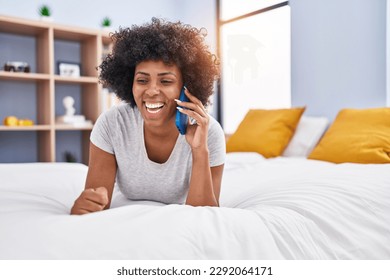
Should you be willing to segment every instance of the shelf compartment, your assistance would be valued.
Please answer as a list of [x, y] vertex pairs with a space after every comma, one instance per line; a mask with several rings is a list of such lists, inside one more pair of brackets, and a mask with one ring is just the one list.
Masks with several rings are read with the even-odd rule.
[[66, 62], [79, 64], [81, 72], [81, 77], [97, 77], [98, 73], [96, 68], [100, 62], [100, 58], [98, 53], [101, 53], [101, 40], [99, 40], [97, 36], [84, 36], [77, 41], [74, 41], [74, 38], [70, 39], [64, 40], [63, 36], [59, 38], [54, 30], [54, 52], [55, 74], [59, 74], [58, 67], [58, 62]]
[[[2, 49], [0, 53], [0, 62], [3, 64], [8, 61], [13, 61], [26, 62], [30, 67], [30, 73], [39, 73], [50, 74], [51, 61], [50, 61], [52, 50], [50, 43], [52, 36], [52, 30], [48, 29], [40, 29], [40, 31], [35, 34], [25, 34], [24, 32], [16, 33], [10, 33], [10, 30], [5, 30], [1, 28], [0, 35], [0, 40], [2, 43]], [[0, 21], [1, 23], [1, 16]]]
[[62, 162], [66, 161], [65, 154], [66, 152], [70, 152], [76, 159], [76, 161], [81, 163], [88, 164], [89, 155], [88, 150], [89, 152], [89, 141], [90, 131], [83, 131], [66, 130], [62, 131], [56, 131], [55, 135], [56, 135], [56, 162]]
[[49, 125], [53, 122], [53, 118], [51, 110], [53, 101], [51, 89], [51, 82], [47, 80], [41, 80], [37, 81], [24, 79], [20, 81], [10, 80], [0, 80], [0, 105], [1, 103], [0, 118], [1, 124], [5, 117], [10, 116], [15, 116], [20, 119], [30, 119], [37, 125]]
[[25, 131], [21, 130], [9, 131], [4, 131], [0, 130], [0, 162], [5, 163], [39, 162], [54, 162], [54, 147], [51, 143], [51, 135], [50, 131]]

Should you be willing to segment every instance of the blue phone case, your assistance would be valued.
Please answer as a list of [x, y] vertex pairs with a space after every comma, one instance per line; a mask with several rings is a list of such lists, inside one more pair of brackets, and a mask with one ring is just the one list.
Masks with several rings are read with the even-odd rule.
[[[175, 122], [180, 134], [184, 135], [186, 132], [186, 130], [188, 122], [188, 116], [182, 113], [178, 110], [176, 112], [176, 117]], [[187, 96], [185, 95], [184, 91], [184, 87], [183, 87], [180, 94], [179, 99], [181, 101], [188, 102], [189, 100]]]

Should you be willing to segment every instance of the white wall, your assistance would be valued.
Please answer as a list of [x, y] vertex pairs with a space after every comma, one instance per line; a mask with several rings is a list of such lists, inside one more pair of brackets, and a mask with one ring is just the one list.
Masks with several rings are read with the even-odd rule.
[[322, 115], [333, 119], [341, 108], [350, 107], [360, 108], [386, 106], [386, 0], [290, 0], [291, 12], [292, 42], [292, 106], [307, 105], [306, 115]]
[[387, 0], [386, 6], [387, 4], [386, 15], [386, 59], [387, 63], [386, 70], [386, 78], [387, 102], [387, 106], [390, 107], [390, 0]]
[[216, 5], [215, 0], [177, 0], [172, 2], [177, 3], [176, 8], [177, 18], [185, 21], [198, 28], [203, 27], [207, 28], [207, 34], [206, 41], [210, 46], [212, 51], [215, 52], [216, 50], [217, 23], [216, 20]]

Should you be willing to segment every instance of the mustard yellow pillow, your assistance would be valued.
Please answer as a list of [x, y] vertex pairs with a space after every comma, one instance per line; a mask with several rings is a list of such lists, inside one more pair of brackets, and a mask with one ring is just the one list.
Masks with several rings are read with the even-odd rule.
[[390, 108], [375, 108], [371, 109], [344, 109], [339, 112], [335, 120], [323, 137], [320, 142], [309, 156], [310, 159], [322, 160], [337, 163], [349, 162], [356, 163], [390, 163]]
[[227, 152], [256, 152], [262, 154], [265, 158], [280, 156], [288, 144], [305, 109], [303, 108], [280, 109], [266, 110], [261, 109], [249, 110], [233, 135], [227, 140]]

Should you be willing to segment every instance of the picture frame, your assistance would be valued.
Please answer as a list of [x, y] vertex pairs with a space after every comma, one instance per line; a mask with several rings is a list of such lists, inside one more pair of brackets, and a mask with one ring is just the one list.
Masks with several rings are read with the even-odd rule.
[[58, 61], [57, 66], [59, 75], [65, 77], [80, 77], [81, 73], [81, 64], [79, 63], [64, 61]]

